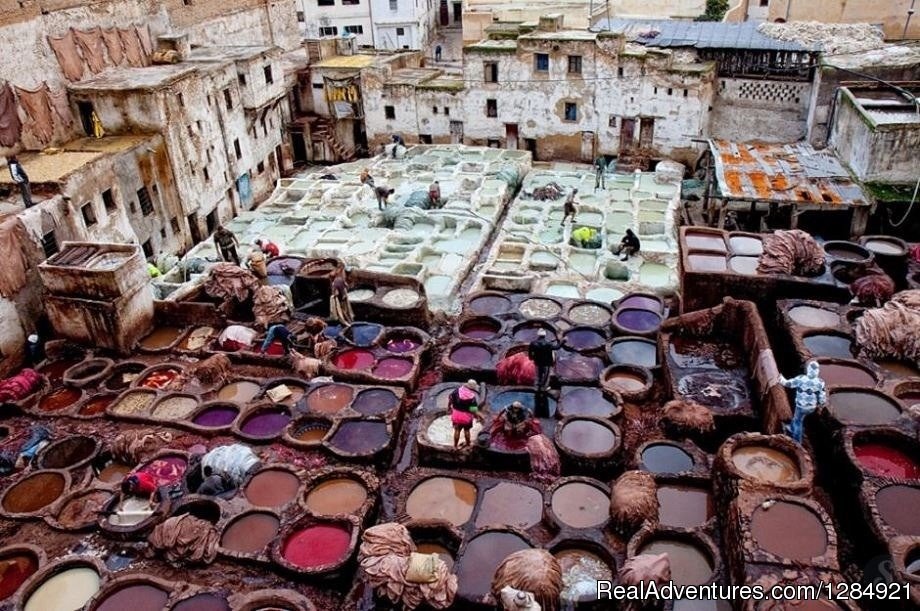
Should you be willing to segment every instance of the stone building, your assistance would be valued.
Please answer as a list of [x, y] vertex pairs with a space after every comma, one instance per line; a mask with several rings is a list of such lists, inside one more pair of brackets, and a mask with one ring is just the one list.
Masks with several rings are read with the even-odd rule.
[[434, 32], [439, 5], [436, 0], [297, 0], [297, 18], [302, 35], [306, 38], [337, 37], [354, 37], [359, 46], [384, 50], [414, 49], [425, 49]]
[[916, 8], [913, 0], [886, 0], [881, 2], [877, 0], [732, 0], [731, 6], [724, 19], [731, 22], [752, 21], [786, 22], [803, 21], [815, 21], [825, 23], [868, 23], [879, 24], [883, 29], [887, 39], [920, 39], [920, 20], [912, 10]]

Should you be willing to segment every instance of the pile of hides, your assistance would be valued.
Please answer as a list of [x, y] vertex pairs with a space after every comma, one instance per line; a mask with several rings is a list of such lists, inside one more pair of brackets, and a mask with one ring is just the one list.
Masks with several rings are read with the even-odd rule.
[[170, 518], [155, 527], [148, 540], [152, 548], [158, 552], [170, 563], [201, 564], [209, 564], [216, 559], [219, 536], [218, 531], [213, 524], [189, 514], [185, 514]]
[[558, 609], [559, 599], [563, 584], [561, 568], [555, 557], [544, 549], [526, 549], [511, 554], [504, 559], [496, 569], [492, 580], [491, 591], [496, 600], [500, 599], [502, 590], [507, 587], [532, 593], [536, 602], [544, 610], [552, 611]]
[[542, 187], [538, 187], [533, 190], [532, 199], [540, 201], [555, 200], [559, 199], [565, 194], [565, 190], [555, 182], [551, 182]]
[[223, 474], [229, 477], [235, 487], [239, 486], [248, 473], [260, 463], [260, 459], [249, 446], [238, 444], [232, 444], [215, 448], [206, 453], [202, 459], [202, 470], [205, 475], [216, 474]]
[[780, 230], [771, 235], [765, 237], [763, 241], [763, 252], [760, 257], [757, 272], [764, 274], [782, 274], [798, 276], [815, 276], [822, 272], [825, 260], [825, 254], [822, 248], [811, 235], [801, 230]]
[[407, 609], [414, 609], [425, 604], [436, 609], [447, 609], [452, 605], [457, 589], [457, 577], [450, 573], [444, 561], [435, 555], [426, 556], [416, 553], [416, 547], [404, 525], [393, 523], [386, 523], [367, 529], [363, 534], [358, 558], [360, 567], [367, 583], [374, 589], [376, 594], [396, 604], [401, 604]]
[[0, 260], [4, 261], [0, 269], [0, 296], [7, 298], [14, 296], [26, 283], [26, 272], [28, 265], [22, 251], [21, 245], [27, 242], [27, 231], [20, 218], [14, 215], [4, 220], [0, 225]]
[[0, 403], [12, 402], [21, 400], [27, 397], [40, 388], [43, 382], [43, 377], [37, 371], [27, 368], [22, 370], [19, 374], [10, 378], [0, 381]]
[[[400, 231], [410, 231], [418, 221], [425, 219], [425, 213], [416, 208], [395, 205], [391, 202], [382, 213], [381, 227], [382, 226]], [[427, 191], [424, 196], [427, 198]]]
[[323, 359], [332, 353], [337, 347], [337, 342], [332, 339], [327, 339], [315, 343], [313, 348], [315, 357], [318, 359]]
[[907, 290], [896, 294], [883, 307], [866, 310], [856, 323], [855, 330], [856, 341], [860, 348], [860, 356], [864, 358], [877, 359], [891, 359], [917, 362], [920, 358], [920, 317], [920, 290]]
[[662, 424], [675, 433], [684, 434], [705, 434], [714, 430], [714, 418], [711, 410], [705, 406], [689, 400], [676, 399], [665, 403]]
[[240, 325], [231, 325], [223, 330], [217, 341], [224, 350], [238, 350], [251, 347], [258, 333], [250, 328]]
[[253, 299], [253, 311], [256, 325], [265, 329], [272, 324], [288, 322], [291, 316], [291, 311], [289, 303], [283, 292], [275, 286], [260, 286], [254, 290]]
[[515, 386], [533, 386], [536, 381], [536, 366], [526, 352], [519, 352], [511, 356], [502, 359], [497, 366], [497, 375], [499, 385]]
[[232, 366], [230, 359], [226, 354], [219, 353], [211, 356], [189, 367], [169, 384], [170, 390], [180, 390], [196, 380], [205, 386], [219, 385], [227, 380]]
[[412, 207], [426, 210], [430, 208], [431, 201], [427, 190], [425, 191], [419, 190], [411, 193], [404, 205], [407, 207]]
[[611, 492], [610, 514], [614, 525], [623, 533], [633, 532], [639, 528], [646, 522], [657, 524], [659, 506], [657, 496], [657, 488], [654, 478], [650, 473], [643, 471], [627, 471], [620, 476], [613, 485]]
[[532, 478], [541, 483], [548, 484], [556, 480], [560, 476], [561, 466], [559, 454], [552, 441], [545, 434], [538, 434], [528, 437], [526, 445], [526, 449], [529, 455]]
[[579, 227], [572, 231], [571, 238], [572, 245], [584, 248], [596, 249], [601, 247], [602, 243], [602, 238], [595, 229], [588, 227]]
[[871, 273], [857, 279], [851, 283], [850, 288], [851, 293], [860, 305], [867, 307], [880, 307], [886, 302], [890, 300], [895, 291], [895, 285], [893, 281], [887, 274], [881, 273]]
[[147, 459], [164, 447], [168, 447], [173, 438], [171, 433], [167, 431], [158, 431], [150, 429], [135, 429], [119, 433], [111, 443], [111, 454], [116, 461], [129, 465], [134, 465]]
[[322, 364], [320, 360], [313, 358], [307, 356], [292, 349], [290, 355], [293, 370], [301, 377], [308, 380], [314, 378], [320, 371]]
[[670, 562], [667, 553], [660, 554], [643, 554], [628, 558], [618, 572], [618, 579], [619, 583], [626, 586], [652, 582], [662, 585], [671, 580]]
[[204, 286], [206, 294], [211, 297], [221, 301], [220, 309], [225, 313], [231, 312], [235, 304], [244, 302], [252, 296], [257, 289], [261, 286], [259, 280], [251, 272], [232, 263], [222, 262], [214, 265], [210, 271]]

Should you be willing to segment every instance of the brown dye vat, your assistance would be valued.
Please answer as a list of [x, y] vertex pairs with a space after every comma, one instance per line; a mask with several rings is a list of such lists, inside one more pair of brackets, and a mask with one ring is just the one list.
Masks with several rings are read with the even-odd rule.
[[405, 506], [406, 513], [412, 518], [422, 520], [445, 520], [457, 526], [463, 525], [470, 520], [476, 502], [477, 492], [475, 485], [465, 480], [449, 477], [434, 477], [423, 481], [415, 486], [407, 498]]
[[530, 544], [520, 536], [511, 532], [497, 531], [486, 531], [471, 539], [457, 561], [455, 572], [458, 578], [457, 596], [472, 601], [480, 601], [490, 592], [492, 579], [499, 564], [509, 555], [515, 552], [531, 548]]
[[767, 446], [755, 445], [747, 445], [736, 449], [731, 456], [732, 463], [737, 470], [745, 476], [757, 481], [774, 484], [787, 484], [801, 479], [801, 471], [795, 459], [786, 453]]
[[840, 389], [832, 391], [829, 395], [829, 411], [840, 420], [855, 425], [878, 425], [891, 423], [901, 415], [901, 408], [895, 401], [880, 393], [867, 390]]
[[147, 366], [142, 363], [121, 363], [115, 367], [113, 374], [106, 380], [105, 385], [106, 389], [120, 391], [126, 389]]
[[536, 525], [542, 521], [543, 497], [540, 491], [530, 487], [514, 483], [502, 482], [484, 492], [482, 501], [476, 517], [475, 523], [477, 527], [494, 526], [509, 526], [526, 529]]
[[561, 427], [557, 436], [558, 444], [564, 448], [581, 455], [607, 455], [611, 453], [617, 448], [619, 440], [615, 431], [600, 421], [585, 419], [571, 419]]
[[796, 324], [804, 327], [813, 328], [832, 328], [840, 325], [840, 318], [837, 312], [822, 308], [806, 305], [797, 305], [788, 310], [788, 317]]
[[108, 592], [100, 595], [97, 602], [93, 607], [94, 611], [155, 611], [161, 611], [169, 598], [169, 592], [154, 584], [139, 582], [134, 582], [123, 586], [114, 588]]
[[346, 477], [338, 477], [338, 478], [322, 481], [308, 492], [304, 501], [306, 508], [315, 515], [322, 516], [329, 516], [341, 514], [356, 514], [364, 505], [368, 498], [368, 492], [365, 486], [356, 480]]
[[421, 554], [435, 554], [446, 564], [449, 571], [453, 569], [455, 561], [453, 555], [449, 549], [443, 545], [433, 542], [416, 543], [416, 551]]
[[231, 607], [224, 597], [215, 593], [201, 593], [182, 600], [171, 607], [169, 611], [230, 611]]
[[717, 273], [725, 272], [727, 269], [727, 261], [725, 255], [720, 255], [700, 253], [688, 254], [687, 258], [690, 269], [696, 272]]
[[297, 441], [309, 444], [318, 444], [323, 441], [330, 429], [331, 425], [321, 422], [312, 421], [295, 425], [291, 433], [291, 437]]
[[81, 416], [99, 416], [103, 415], [108, 407], [114, 402], [118, 395], [113, 393], [93, 396], [82, 404], [77, 413]]
[[2, 505], [7, 512], [19, 514], [33, 513], [43, 509], [58, 499], [64, 491], [68, 483], [67, 479], [59, 472], [39, 471], [28, 475], [12, 486], [3, 494]]
[[72, 436], [53, 442], [40, 451], [35, 460], [40, 469], [63, 469], [79, 467], [93, 458], [98, 450], [98, 444], [94, 438], [83, 436]]
[[920, 520], [916, 509], [920, 506], [920, 487], [904, 485], [890, 485], [879, 489], [875, 497], [875, 501], [880, 518], [901, 535], [911, 535], [916, 536], [920, 535]]
[[319, 413], [330, 414], [334, 414], [347, 407], [354, 397], [355, 393], [353, 387], [342, 384], [325, 384], [311, 390], [307, 396], [306, 405], [309, 410]]
[[622, 410], [606, 399], [600, 389], [583, 387], [563, 387], [557, 409], [562, 416], [589, 416], [601, 418], [611, 418]]
[[130, 466], [115, 462], [110, 462], [100, 470], [96, 476], [97, 479], [105, 483], [119, 483], [134, 469]]
[[608, 494], [596, 486], [583, 482], [573, 481], [563, 484], [555, 489], [552, 495], [551, 502], [552, 511], [560, 522], [572, 528], [592, 528], [601, 525], [609, 518], [609, 501]]
[[664, 526], [686, 528], [696, 528], [706, 523], [714, 514], [712, 496], [707, 489], [700, 487], [676, 484], [664, 484], [658, 486], [657, 495], [659, 506], [659, 522]]
[[280, 521], [278, 517], [271, 513], [255, 511], [243, 514], [228, 524], [221, 537], [220, 546], [228, 551], [246, 554], [261, 554], [272, 541], [277, 537], [280, 526]]
[[58, 412], [68, 408], [82, 398], [82, 391], [68, 387], [62, 387], [52, 391], [41, 398], [38, 404], [39, 411], [46, 412]]
[[109, 490], [90, 489], [72, 496], [64, 503], [55, 518], [57, 522], [61, 527], [69, 529], [81, 529], [96, 525], [100, 513], [111, 499], [113, 493]]
[[282, 507], [296, 498], [300, 488], [300, 479], [293, 473], [283, 469], [270, 469], [262, 469], [250, 479], [244, 490], [244, 495], [252, 505], [260, 507]]
[[64, 381], [70, 384], [81, 387], [89, 384], [97, 379], [102, 377], [113, 364], [112, 360], [105, 358], [92, 358], [79, 363], [68, 369], [63, 376]]
[[872, 372], [855, 361], [846, 361], [822, 359], [817, 359], [820, 366], [820, 376], [824, 381], [827, 386], [857, 386], [874, 387], [877, 381]]
[[881, 361], [876, 361], [876, 364], [892, 377], [899, 378], [920, 377], [920, 369], [909, 363], [901, 361], [883, 360]]
[[157, 328], [139, 341], [138, 346], [143, 349], [148, 350], [161, 350], [170, 347], [179, 337], [182, 333], [183, 329], [172, 326], [163, 326]]
[[652, 382], [651, 373], [645, 369], [628, 365], [613, 365], [604, 370], [601, 376], [601, 385], [609, 391], [614, 391], [622, 395], [624, 399], [631, 400], [637, 399], [650, 389]]
[[819, 516], [806, 506], [786, 501], [777, 500], [757, 507], [751, 516], [750, 531], [754, 539], [761, 549], [782, 558], [805, 563], [816, 557], [824, 555], [828, 546], [828, 534]]
[[225, 385], [219, 389], [217, 395], [219, 400], [244, 404], [254, 399], [259, 393], [261, 389], [260, 385], [252, 381], [240, 380], [242, 381], [233, 382]]
[[713, 562], [709, 555], [700, 545], [686, 540], [667, 537], [653, 538], [636, 551], [636, 555], [667, 553], [670, 561], [671, 578], [675, 585], [681, 586], [706, 584], [712, 578], [714, 570]]
[[44, 364], [36, 370], [46, 377], [52, 385], [58, 385], [63, 379], [64, 373], [71, 368], [81, 362], [81, 359], [66, 359]]
[[804, 337], [802, 341], [806, 349], [815, 357], [828, 357], [848, 359], [854, 357], [853, 348], [853, 341], [851, 337], [844, 335], [828, 333], [826, 334], [815, 334]]

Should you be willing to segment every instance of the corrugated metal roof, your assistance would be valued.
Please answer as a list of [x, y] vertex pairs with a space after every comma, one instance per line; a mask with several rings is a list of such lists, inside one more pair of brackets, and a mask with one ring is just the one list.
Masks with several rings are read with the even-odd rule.
[[592, 29], [622, 34], [630, 41], [657, 47], [686, 47], [720, 49], [736, 49], [790, 51], [816, 51], [817, 49], [804, 46], [797, 42], [785, 41], [769, 37], [758, 31], [756, 22], [733, 23], [717, 22], [701, 22], [677, 20], [653, 20], [615, 18], [608, 20], [603, 20]]

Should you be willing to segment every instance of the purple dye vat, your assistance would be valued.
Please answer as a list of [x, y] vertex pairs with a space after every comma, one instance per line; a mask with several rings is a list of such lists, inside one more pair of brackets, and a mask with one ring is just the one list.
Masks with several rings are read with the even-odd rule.
[[556, 334], [554, 328], [545, 324], [531, 323], [526, 323], [518, 327], [514, 332], [513, 336], [514, 340], [522, 342], [530, 342], [537, 338], [539, 330], [543, 329], [547, 331], [547, 335], [550, 340], [554, 339]]
[[571, 381], [596, 380], [600, 374], [604, 367], [604, 362], [601, 358], [587, 356], [565, 350], [558, 352], [555, 368], [556, 377], [564, 381]]
[[619, 310], [616, 314], [616, 322], [620, 327], [629, 331], [640, 333], [648, 333], [656, 330], [661, 325], [661, 316], [655, 312], [645, 309], [638, 309], [630, 308]]
[[469, 344], [461, 344], [454, 348], [450, 354], [450, 360], [459, 365], [474, 367], [480, 367], [490, 362], [492, 356], [488, 349], [481, 346]]
[[286, 409], [276, 408], [267, 408], [256, 412], [244, 420], [241, 427], [241, 431], [247, 435], [258, 438], [269, 438], [278, 435], [291, 420], [291, 415]]
[[385, 347], [390, 353], [401, 354], [414, 351], [420, 346], [420, 343], [415, 339], [408, 337], [394, 337], [387, 340]]
[[474, 319], [462, 324], [460, 328], [460, 333], [468, 338], [477, 339], [482, 339], [487, 340], [496, 337], [501, 327], [499, 322], [489, 319]]
[[399, 399], [392, 391], [385, 389], [375, 389], [362, 390], [353, 401], [352, 408], [363, 415], [370, 416], [379, 415], [388, 412], [397, 407], [399, 403]]
[[410, 373], [413, 367], [413, 361], [409, 359], [394, 357], [389, 357], [379, 360], [372, 370], [372, 374], [383, 379], [392, 380], [403, 378]]
[[563, 387], [561, 394], [559, 410], [563, 416], [592, 416], [604, 418], [612, 417], [616, 407], [604, 397], [600, 389], [583, 387]]
[[348, 349], [335, 355], [333, 359], [333, 363], [337, 368], [347, 370], [366, 370], [371, 368], [377, 359], [371, 351], [363, 349]]
[[230, 425], [235, 419], [239, 413], [239, 409], [230, 405], [217, 405], [206, 408], [194, 417], [192, 422], [199, 426], [210, 428], [216, 428]]
[[510, 310], [511, 306], [510, 300], [505, 297], [498, 295], [486, 295], [477, 297], [470, 301], [469, 306], [470, 311], [479, 314], [491, 314], [504, 313]]
[[390, 442], [390, 437], [386, 423], [377, 421], [342, 421], [340, 425], [329, 441], [330, 445], [343, 452], [356, 455], [366, 455], [371, 454], [385, 447]]
[[623, 298], [618, 305], [618, 309], [635, 309], [653, 311], [651, 312], [660, 313], [662, 309], [661, 302], [653, 297], [639, 294], [633, 294]]
[[588, 351], [597, 349], [601, 347], [605, 344], [606, 338], [600, 333], [592, 329], [584, 328], [576, 328], [565, 333], [564, 338], [564, 342], [568, 347], [578, 351]]

